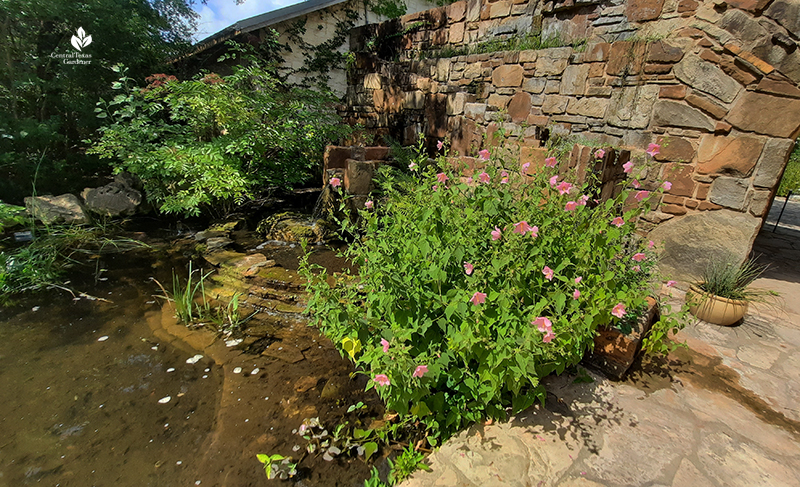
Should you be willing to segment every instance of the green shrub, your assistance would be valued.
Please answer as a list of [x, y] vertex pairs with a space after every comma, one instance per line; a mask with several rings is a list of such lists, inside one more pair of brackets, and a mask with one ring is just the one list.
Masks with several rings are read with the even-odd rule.
[[[625, 189], [616, 199], [596, 201], [597, 184], [571, 185], [576, 179], [575, 171], [544, 166], [530, 176], [519, 174], [528, 170], [495, 154], [483, 173], [467, 180], [440, 156], [436, 162], [409, 174], [382, 167], [381, 197], [370, 200], [360, 212], [361, 226], [346, 229], [357, 237], [346, 252], [359, 271], [328, 276], [324, 269], [301, 266], [309, 279], [311, 320], [370, 377], [369, 388], [375, 387], [389, 408], [404, 416], [419, 419], [436, 435], [446, 436], [469, 423], [486, 417], [503, 418], [508, 407], [517, 412], [546, 396], [540, 379], [578, 363], [593, 343], [596, 327], [608, 325], [628, 328], [631, 315], [644, 309], [654, 271], [653, 244], [637, 237], [635, 219], [662, 190], [658, 181], [641, 181], [650, 191]], [[630, 176], [646, 173], [643, 162], [636, 164]], [[657, 328], [678, 326], [668, 316]]]
[[121, 67], [122, 78], [113, 86], [122, 92], [108, 103], [100, 101], [97, 111], [99, 117], [108, 119], [111, 123], [100, 129], [102, 137], [88, 152], [112, 159], [116, 171], [130, 171], [142, 179], [148, 198], [164, 212], [197, 214], [206, 209], [226, 210], [259, 188], [293, 186], [317, 175], [325, 145], [348, 133], [348, 127], [342, 124], [333, 107], [335, 100], [332, 95], [311, 90], [288, 87], [282, 84], [272, 68], [251, 56], [245, 56], [245, 60], [233, 67], [233, 74], [223, 77], [213, 74], [200, 75], [193, 80], [179, 81], [172, 76], [156, 75], [146, 78], [149, 83], [145, 88], [135, 88]]
[[796, 192], [800, 187], [800, 144], [797, 144], [789, 158], [788, 162], [777, 191], [777, 196], [786, 197], [790, 191]]

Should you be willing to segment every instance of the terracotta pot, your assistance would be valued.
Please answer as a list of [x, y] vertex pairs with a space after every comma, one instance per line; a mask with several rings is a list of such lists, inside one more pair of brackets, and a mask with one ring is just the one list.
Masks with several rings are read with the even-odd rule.
[[717, 296], [704, 291], [696, 286], [692, 285], [686, 295], [686, 302], [690, 303], [689, 310], [693, 315], [702, 320], [707, 322], [724, 326], [730, 326], [736, 323], [742, 319], [748, 310], [748, 301], [744, 300], [729, 299]]

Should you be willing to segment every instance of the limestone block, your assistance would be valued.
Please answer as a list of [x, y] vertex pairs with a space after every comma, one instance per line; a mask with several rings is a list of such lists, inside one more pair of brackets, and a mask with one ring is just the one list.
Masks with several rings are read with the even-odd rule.
[[659, 126], [672, 126], [686, 128], [692, 128], [707, 132], [713, 132], [715, 125], [710, 118], [700, 111], [687, 105], [677, 102], [669, 100], [660, 100], [655, 105], [653, 109], [654, 116], [653, 121], [654, 125]]
[[484, 119], [487, 106], [485, 103], [466, 103], [464, 106], [464, 114], [467, 118], [478, 121], [483, 121]]
[[771, 191], [755, 191], [751, 198], [749, 210], [752, 215], [757, 216], [763, 216], [769, 207]]
[[580, 99], [574, 98], [570, 99], [567, 109], [567, 113], [573, 115], [580, 115], [595, 118], [603, 118], [610, 103], [610, 99], [600, 98], [591, 98], [585, 97]]
[[535, 76], [549, 76], [562, 74], [569, 62], [569, 58], [555, 58], [543, 55], [537, 57]]
[[697, 92], [695, 92], [685, 97], [685, 101], [692, 106], [705, 112], [717, 119], [722, 119], [727, 113], [727, 109], [709, 97], [702, 95]]
[[464, 22], [459, 22], [450, 25], [448, 31], [449, 38], [448, 39], [449, 43], [454, 44], [458, 44], [462, 43], [464, 38], [465, 26]]
[[747, 203], [747, 195], [749, 184], [749, 180], [725, 176], [717, 178], [712, 184], [708, 199], [713, 203], [725, 207], [737, 210], [743, 210]]
[[471, 63], [466, 66], [463, 74], [464, 78], [471, 79], [478, 78], [482, 76], [482, 67], [480, 61], [475, 63]]
[[459, 92], [454, 94], [450, 94], [447, 98], [446, 111], [447, 115], [457, 115], [463, 112], [466, 101], [466, 93], [462, 92]]
[[570, 98], [558, 95], [547, 95], [542, 106], [542, 112], [548, 114], [557, 114], [564, 113]]
[[448, 80], [450, 67], [450, 59], [438, 59], [436, 66], [436, 77], [437, 81], [441, 82], [445, 82]]
[[710, 256], [728, 253], [742, 260], [747, 256], [760, 224], [760, 218], [748, 214], [725, 209], [715, 211], [690, 214], [682, 217], [676, 217], [659, 225], [649, 235], [649, 239], [657, 243], [662, 250], [659, 262], [660, 271], [674, 279], [690, 281], [698, 279], [700, 273], [706, 266]]
[[524, 81], [522, 85], [522, 89], [527, 92], [538, 94], [542, 93], [544, 91], [547, 81], [545, 78], [529, 78]]
[[511, 0], [502, 0], [494, 3], [490, 4], [489, 17], [493, 19], [496, 18], [504, 18], [509, 16], [511, 9]]
[[491, 94], [487, 100], [487, 104], [490, 106], [496, 107], [501, 110], [506, 108], [510, 100], [510, 96], [499, 95], [497, 94]]
[[777, 184], [790, 154], [794, 146], [794, 142], [790, 139], [769, 139], [766, 143], [764, 149], [758, 162], [753, 180], [753, 185], [757, 187], [768, 188], [774, 188]]
[[626, 2], [626, 16], [630, 22], [638, 22], [656, 19], [661, 13], [664, 2], [664, 0], [630, 0]]
[[693, 178], [694, 171], [694, 167], [686, 164], [672, 163], [667, 165], [664, 171], [664, 178], [672, 183], [672, 188], [667, 192], [672, 195], [681, 196], [686, 196], [690, 197], [694, 194], [695, 182]]
[[676, 77], [688, 85], [696, 89], [712, 95], [726, 103], [731, 103], [742, 87], [732, 78], [723, 72], [723, 70], [713, 64], [708, 62], [693, 54], [689, 54], [684, 57], [682, 61], [675, 66], [673, 71]]
[[588, 64], [583, 64], [579, 65], [571, 65], [566, 67], [562, 75], [561, 80], [560, 93], [563, 95], [582, 95], [585, 93], [586, 83], [590, 67]]
[[642, 129], [647, 127], [650, 121], [650, 115], [653, 111], [653, 106], [658, 95], [659, 87], [655, 85], [627, 87], [617, 90], [612, 94], [611, 103], [608, 110], [608, 123], [613, 126], [628, 128]]
[[741, 10], [733, 9], [728, 9], [722, 17], [717, 23], [718, 26], [733, 35], [736, 40], [743, 45], [749, 46], [763, 38], [768, 37], [768, 31], [755, 19]]
[[481, 0], [466, 0], [466, 22], [477, 22], [480, 18], [480, 14], [481, 10], [482, 2]]
[[521, 86], [523, 78], [523, 68], [518, 65], [501, 65], [494, 69], [492, 73], [492, 82], [495, 87], [517, 87]]
[[534, 63], [538, 56], [538, 51], [534, 50], [519, 51], [519, 63]]
[[764, 13], [767, 16], [775, 20], [793, 34], [796, 38], [800, 38], [800, 0], [775, 0]]
[[760, 93], [747, 92], [738, 98], [730, 110], [727, 121], [739, 129], [784, 138], [796, 136], [797, 132], [800, 127], [800, 100], [778, 97]]
[[726, 136], [704, 135], [698, 148], [698, 172], [702, 174], [709, 174], [720, 173], [740, 177], [746, 177], [750, 175], [758, 160], [766, 141], [765, 137], [744, 136], [732, 137]]
[[523, 91], [524, 92], [519, 92], [512, 97], [508, 105], [508, 114], [514, 123], [525, 121], [531, 110], [531, 95]]
[[655, 155], [654, 159], [661, 162], [669, 161], [670, 162], [691, 162], [695, 154], [695, 150], [691, 142], [684, 138], [678, 137], [662, 136], [657, 139], [657, 143], [661, 146], [659, 153]]
[[350, 194], [363, 195], [369, 193], [372, 187], [372, 180], [376, 165], [376, 161], [360, 161], [352, 159], [347, 161], [347, 167], [345, 172], [344, 187]]
[[446, 9], [448, 17], [449, 23], [453, 24], [451, 23], [462, 21], [466, 16], [467, 4], [466, 0], [462, 0], [449, 4]]
[[647, 57], [647, 61], [661, 63], [672, 63], [679, 62], [682, 58], [684, 54], [683, 50], [679, 47], [674, 46], [664, 41], [657, 41], [652, 43], [648, 44]]
[[409, 109], [422, 109], [424, 106], [425, 94], [421, 91], [414, 91], [412, 92], [406, 92], [404, 98], [404, 108]]

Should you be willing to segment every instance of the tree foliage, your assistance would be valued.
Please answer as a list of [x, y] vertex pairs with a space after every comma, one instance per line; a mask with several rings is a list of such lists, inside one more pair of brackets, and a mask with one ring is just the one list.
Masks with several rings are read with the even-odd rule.
[[[78, 169], [88, 161], [81, 154], [81, 139], [86, 138], [98, 125], [92, 111], [98, 98], [109, 91], [110, 83], [117, 76], [108, 68], [118, 63], [125, 63], [131, 76], [141, 78], [158, 70], [171, 58], [183, 53], [190, 45], [190, 35], [194, 31], [196, 15], [191, 9], [192, 0], [89, 0], [78, 2], [62, 0], [4, 0], [0, 5], [0, 110], [4, 115], [0, 120], [0, 170], [9, 177], [0, 178], [0, 191], [7, 198], [19, 199], [18, 189], [9, 185], [28, 184], [38, 164], [42, 166], [40, 173], [61, 174], [71, 166]], [[71, 64], [68, 57], [79, 53], [69, 41], [81, 26], [93, 41], [81, 50], [81, 55], [91, 55], [90, 64]], [[66, 180], [52, 177], [51, 185], [57, 190], [63, 190]]]
[[142, 179], [149, 200], [165, 212], [197, 214], [206, 209], [225, 210], [227, 205], [248, 196], [257, 188], [296, 185], [314, 176], [326, 144], [346, 134], [350, 129], [340, 121], [333, 108], [334, 98], [329, 94], [285, 85], [276, 77], [274, 64], [265, 64], [243, 47], [233, 44], [229, 55], [239, 58], [231, 75], [223, 77], [213, 73], [200, 74], [193, 79], [181, 81], [172, 76], [155, 75], [148, 78], [149, 85], [138, 89], [126, 74], [112, 86], [120, 93], [108, 102], [101, 101], [97, 109], [98, 117], [107, 119], [109, 123], [100, 129], [102, 137], [89, 152], [112, 159], [115, 170], [132, 172]]

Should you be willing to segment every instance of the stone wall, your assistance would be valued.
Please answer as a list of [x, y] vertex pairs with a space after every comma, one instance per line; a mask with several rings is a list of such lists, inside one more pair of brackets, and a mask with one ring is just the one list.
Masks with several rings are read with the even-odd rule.
[[[653, 227], [651, 238], [663, 243], [662, 263], [666, 272], [689, 279], [705, 266], [711, 252], [731, 251], [743, 258], [748, 253], [770, 203], [800, 127], [800, 55], [796, 46], [800, 35], [800, 0], [655, 0], [609, 1], [463, 0], [448, 6], [404, 17], [398, 21], [355, 29], [351, 45], [362, 50], [349, 80], [345, 118], [376, 133], [411, 143], [423, 132], [431, 144], [447, 136], [460, 155], [474, 155], [500, 127], [519, 145], [521, 159], [543, 157], [539, 147], [552, 134], [576, 136], [640, 154], [651, 143], [661, 144], [656, 175], [673, 182], [656, 211], [646, 217]], [[438, 57], [486, 41], [523, 35], [540, 30], [571, 42], [584, 37], [588, 42], [580, 48], [570, 47]]]

